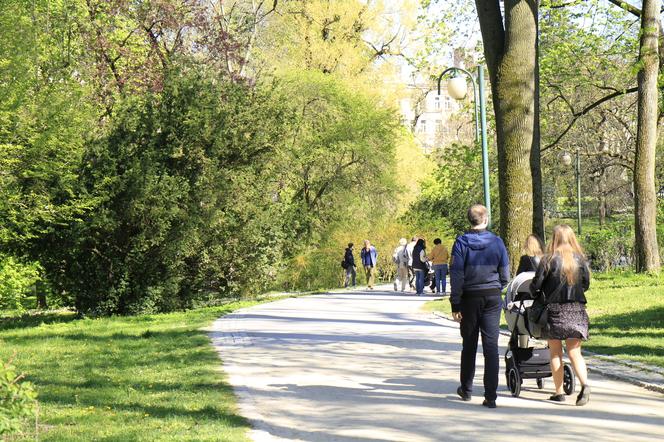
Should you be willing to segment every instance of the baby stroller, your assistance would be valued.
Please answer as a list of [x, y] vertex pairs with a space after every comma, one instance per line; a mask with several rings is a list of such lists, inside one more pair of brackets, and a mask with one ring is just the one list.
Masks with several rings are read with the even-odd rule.
[[[519, 397], [524, 379], [536, 379], [538, 389], [544, 388], [544, 378], [552, 376], [550, 365], [550, 355], [548, 346], [531, 346], [531, 338], [540, 338], [532, 334], [537, 331], [529, 329], [525, 309], [533, 304], [533, 298], [530, 292], [530, 286], [535, 272], [525, 272], [516, 276], [508, 286], [504, 307], [505, 318], [511, 334], [507, 350], [505, 354], [505, 373], [507, 385], [513, 397]], [[570, 395], [575, 391], [575, 375], [570, 365], [565, 362], [563, 387], [565, 394]]]

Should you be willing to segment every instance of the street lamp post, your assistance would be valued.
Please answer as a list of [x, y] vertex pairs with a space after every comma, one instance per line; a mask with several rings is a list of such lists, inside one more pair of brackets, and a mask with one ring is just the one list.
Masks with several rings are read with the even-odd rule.
[[[580, 160], [580, 153], [577, 147], [576, 152], [575, 171], [577, 194], [577, 225], [578, 235], [582, 235], [582, 221], [581, 208], [582, 210], [581, 201], [581, 182], [580, 169], [581, 165]], [[562, 158], [563, 164], [567, 166], [571, 165], [572, 161], [571, 157], [568, 153], [564, 153]]]
[[475, 120], [475, 142], [481, 145], [482, 153], [484, 199], [489, 215], [489, 220], [491, 220], [490, 184], [489, 179], [488, 154], [486, 120], [486, 109], [484, 89], [484, 74], [482, 66], [478, 65], [477, 82], [472, 73], [464, 69], [456, 67], [451, 67], [443, 71], [438, 78], [437, 84], [438, 88], [438, 95], [440, 95], [441, 89], [441, 82], [444, 76], [449, 73], [454, 74], [447, 82], [448, 92], [453, 99], [460, 100], [466, 97], [467, 90], [466, 80], [457, 73], [462, 73], [470, 78], [473, 86], [473, 91]]

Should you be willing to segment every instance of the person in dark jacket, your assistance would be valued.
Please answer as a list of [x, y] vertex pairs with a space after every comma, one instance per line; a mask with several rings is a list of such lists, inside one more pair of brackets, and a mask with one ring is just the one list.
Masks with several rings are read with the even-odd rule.
[[548, 339], [555, 392], [549, 399], [558, 402], [565, 402], [563, 383], [564, 374], [562, 341], [565, 341], [569, 358], [582, 387], [576, 401], [576, 405], [585, 405], [590, 399], [590, 388], [588, 384], [586, 364], [581, 353], [581, 342], [588, 339], [589, 320], [585, 306], [587, 302], [585, 295], [590, 283], [590, 271], [582, 249], [571, 227], [564, 225], [558, 225], [554, 229], [552, 238], [546, 256], [542, 259], [531, 285], [533, 296], [544, 296], [548, 311], [548, 324], [543, 333], [543, 337]]
[[543, 254], [543, 247], [542, 242], [538, 236], [534, 234], [532, 234], [527, 237], [523, 250], [523, 254], [520, 258], [519, 265], [515, 275], [525, 272], [535, 272], [537, 269]]
[[377, 251], [375, 247], [371, 245], [370, 240], [364, 240], [364, 246], [361, 250], [360, 257], [365, 270], [366, 277], [368, 289], [373, 290], [376, 273], [377, 261]]
[[426, 249], [425, 240], [419, 237], [413, 249], [412, 265], [415, 275], [415, 279], [416, 295], [424, 295], [425, 279], [426, 275], [428, 272], [428, 259], [426, 255]]
[[352, 286], [355, 287], [356, 283], [356, 267], [353, 254], [353, 243], [349, 243], [347, 249], [346, 247], [344, 256], [345, 272], [345, 280], [344, 287], [348, 287], [352, 278]]
[[509, 283], [509, 260], [505, 246], [501, 238], [486, 230], [488, 225], [488, 211], [483, 205], [474, 205], [469, 208], [467, 215], [472, 229], [457, 238], [452, 250], [452, 262], [450, 271], [451, 291], [450, 299], [454, 320], [460, 323], [460, 330], [463, 342], [461, 357], [460, 384], [456, 392], [465, 402], [471, 399], [478, 339], [481, 331], [484, 360], [484, 407], [496, 408], [499, 363], [498, 348], [499, 325], [502, 301], [501, 292]]

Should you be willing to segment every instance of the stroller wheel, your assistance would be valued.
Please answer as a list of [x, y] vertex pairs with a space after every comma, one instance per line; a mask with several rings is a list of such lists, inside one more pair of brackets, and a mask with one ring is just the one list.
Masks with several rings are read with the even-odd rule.
[[542, 378], [538, 378], [537, 380], [536, 378], [537, 384], [538, 389], [543, 389], [544, 387], [544, 379]]
[[516, 367], [512, 366], [509, 370], [507, 377], [508, 377], [508, 386], [513, 397], [517, 397], [520, 395], [521, 387], [521, 377]]
[[575, 389], [575, 375], [572, 368], [569, 364], [564, 364], [564, 368], [563, 389], [565, 394], [570, 395], [574, 393]]

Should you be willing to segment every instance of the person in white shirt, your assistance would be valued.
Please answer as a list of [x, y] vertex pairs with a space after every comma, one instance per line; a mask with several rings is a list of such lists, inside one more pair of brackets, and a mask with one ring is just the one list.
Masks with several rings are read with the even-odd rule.
[[406, 287], [409, 282], [408, 268], [409, 258], [408, 249], [407, 251], [408, 241], [404, 238], [400, 238], [399, 245], [394, 251], [393, 256], [393, 261], [396, 267], [396, 274], [394, 284], [394, 290], [398, 292], [398, 285], [401, 284], [401, 292], [405, 292]]

